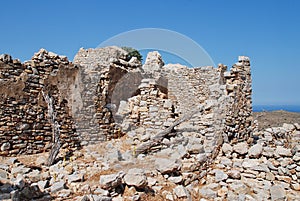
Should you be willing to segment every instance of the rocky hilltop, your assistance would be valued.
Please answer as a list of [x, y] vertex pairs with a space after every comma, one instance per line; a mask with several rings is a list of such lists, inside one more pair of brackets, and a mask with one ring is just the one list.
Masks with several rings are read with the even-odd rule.
[[[284, 124], [280, 127], [260, 128], [253, 119], [250, 59], [242, 55], [228, 72], [225, 65], [219, 64], [218, 68], [208, 67], [188, 68], [178, 64], [164, 64], [163, 60], [158, 52], [149, 52], [144, 66], [134, 57], [129, 57], [127, 52], [117, 47], [107, 47], [99, 49], [80, 49], [72, 63], [65, 57], [42, 49], [29, 61], [23, 63], [6, 55], [0, 55], [0, 119], [1, 158], [0, 169], [0, 199], [5, 200], [168, 200], [297, 200], [300, 196], [300, 128], [299, 124]], [[56, 141], [55, 131], [59, 132], [60, 152], [54, 164], [47, 166], [48, 152]]]

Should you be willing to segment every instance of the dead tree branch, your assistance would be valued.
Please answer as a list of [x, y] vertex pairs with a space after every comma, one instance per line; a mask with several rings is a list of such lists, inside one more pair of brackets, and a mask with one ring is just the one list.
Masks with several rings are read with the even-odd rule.
[[188, 114], [187, 114], [180, 118], [175, 121], [171, 126], [155, 135], [155, 136], [148, 141], [143, 143], [139, 146], [136, 149], [135, 154], [138, 155], [142, 153], [144, 153], [148, 151], [153, 147], [160, 144], [163, 139], [167, 136], [173, 131], [175, 127], [184, 122], [192, 118], [192, 116], [196, 114], [197, 113], [203, 112], [203, 108], [201, 104], [201, 107], [200, 107]]
[[49, 94], [42, 91], [42, 94], [48, 107], [48, 117], [50, 122], [52, 126], [52, 145], [47, 162], [47, 165], [50, 166], [53, 164], [58, 154], [61, 147], [60, 136], [60, 126], [56, 119], [56, 113], [54, 110], [53, 97], [50, 97]]

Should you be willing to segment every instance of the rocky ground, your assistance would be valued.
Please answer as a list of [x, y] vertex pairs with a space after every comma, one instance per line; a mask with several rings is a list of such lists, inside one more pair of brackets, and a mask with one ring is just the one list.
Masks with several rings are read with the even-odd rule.
[[279, 112], [270, 113], [255, 113], [255, 117], [260, 125], [259, 129], [254, 131], [254, 136], [246, 142], [240, 142], [224, 143], [220, 149], [214, 160], [210, 160], [201, 152], [194, 157], [185, 145], [171, 146], [148, 155], [141, 154], [137, 157], [133, 157], [135, 150], [131, 145], [131, 139], [125, 135], [120, 139], [114, 140], [100, 144], [86, 146], [82, 149], [69, 154], [67, 150], [62, 150], [56, 163], [48, 168], [45, 164], [47, 157], [47, 153], [25, 156], [0, 158], [0, 200], [76, 200], [80, 201], [101, 200], [225, 200], [300, 200], [300, 130], [299, 119], [292, 118], [294, 114]]
[[285, 123], [299, 123], [300, 125], [300, 113], [290, 112], [282, 110], [276, 110], [278, 111], [273, 111], [265, 112], [267, 111], [261, 112], [255, 112], [253, 113], [254, 119], [255, 119], [259, 122], [259, 126], [258, 124], [260, 130], [265, 129], [271, 127], [282, 126], [284, 122]]

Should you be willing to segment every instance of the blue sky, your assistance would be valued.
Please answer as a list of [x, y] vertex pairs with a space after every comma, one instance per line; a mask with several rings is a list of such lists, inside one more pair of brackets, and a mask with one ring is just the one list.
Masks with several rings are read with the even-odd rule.
[[204, 48], [216, 64], [223, 63], [229, 66], [236, 62], [239, 55], [247, 55], [251, 59], [253, 82], [253, 104], [289, 104], [300, 105], [300, 67], [297, 60], [300, 54], [299, 48], [300, 44], [300, 1], [294, 0], [254, 0], [250, 1], [230, 0], [213, 0], [209, 1], [195, 0], [167, 0], [161, 1], [157, 0], [147, 1], [138, 0], [126, 1], [105, 1], [87, 0], [83, 1], [67, 0], [35, 1], [12, 0], [8, 1], [1, 1], [1, 8], [0, 17], [1, 21], [0, 38], [0, 54], [7, 53], [22, 60], [28, 60], [37, 51], [41, 48], [68, 56], [71, 61], [80, 47], [90, 48], [96, 47], [102, 42], [122, 32], [143, 28], [159, 28], [172, 30], [188, 36]]

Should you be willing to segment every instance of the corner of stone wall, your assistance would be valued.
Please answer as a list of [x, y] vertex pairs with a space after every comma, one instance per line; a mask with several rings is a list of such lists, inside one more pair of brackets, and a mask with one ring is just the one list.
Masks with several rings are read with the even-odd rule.
[[252, 114], [252, 83], [251, 74], [250, 61], [249, 57], [243, 56], [238, 56], [238, 62], [233, 65], [229, 72], [224, 72], [224, 77], [226, 81], [226, 93], [230, 98], [229, 105], [226, 116], [225, 125], [225, 132], [227, 140], [237, 139], [238, 140], [247, 140], [252, 134], [253, 119]]

